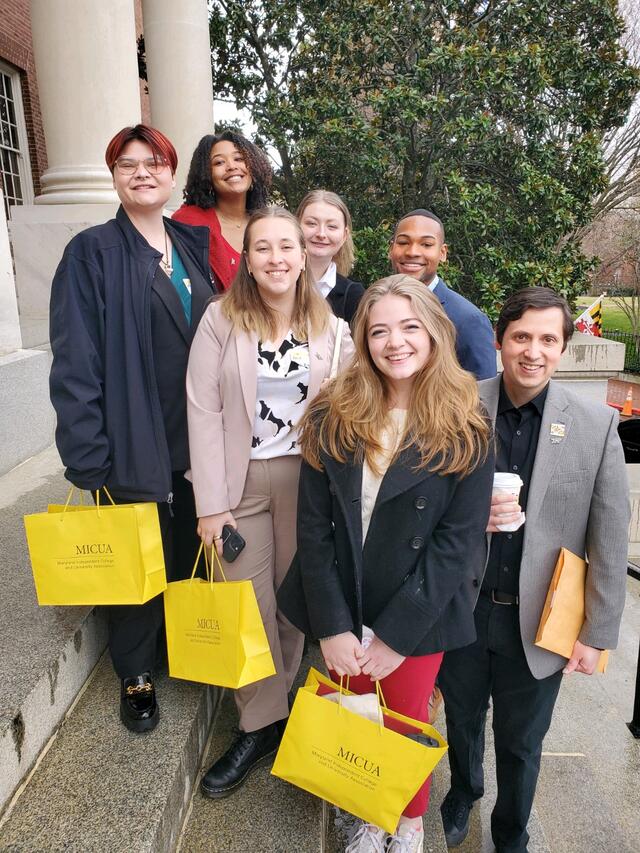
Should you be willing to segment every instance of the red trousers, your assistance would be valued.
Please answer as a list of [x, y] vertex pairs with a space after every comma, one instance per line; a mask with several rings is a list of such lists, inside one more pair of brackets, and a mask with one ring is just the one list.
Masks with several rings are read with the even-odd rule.
[[[389, 709], [422, 722], [428, 722], [428, 704], [443, 657], [443, 652], [417, 657], [407, 657], [395, 671], [380, 681], [384, 698]], [[425, 782], [405, 809], [403, 815], [410, 818], [420, 817], [427, 811], [429, 800], [431, 776]], [[348, 688], [352, 693], [361, 694], [375, 692], [375, 685], [367, 674], [349, 678]], [[330, 670], [330, 677], [335, 683], [340, 683], [340, 677], [334, 672]]]

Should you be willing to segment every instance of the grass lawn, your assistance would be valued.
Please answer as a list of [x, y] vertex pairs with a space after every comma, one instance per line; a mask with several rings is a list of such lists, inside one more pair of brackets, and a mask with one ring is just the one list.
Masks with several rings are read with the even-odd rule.
[[[629, 321], [621, 309], [616, 305], [610, 297], [604, 297], [602, 305], [602, 315], [603, 327], [606, 329], [615, 329], [623, 331], [630, 331], [631, 327]], [[576, 317], [594, 301], [595, 297], [584, 296], [578, 298], [577, 305], [581, 306], [574, 316]]]

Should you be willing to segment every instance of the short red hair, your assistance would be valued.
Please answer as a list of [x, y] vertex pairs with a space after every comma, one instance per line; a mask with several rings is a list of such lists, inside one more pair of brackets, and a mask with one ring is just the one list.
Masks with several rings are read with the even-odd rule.
[[164, 159], [171, 169], [172, 175], [176, 172], [178, 161], [177, 153], [171, 141], [160, 131], [148, 125], [140, 124], [132, 127], [125, 127], [112, 138], [107, 147], [105, 154], [105, 161], [111, 173], [113, 173], [116, 161], [127, 144], [132, 141], [137, 140], [144, 142], [151, 148], [155, 156]]

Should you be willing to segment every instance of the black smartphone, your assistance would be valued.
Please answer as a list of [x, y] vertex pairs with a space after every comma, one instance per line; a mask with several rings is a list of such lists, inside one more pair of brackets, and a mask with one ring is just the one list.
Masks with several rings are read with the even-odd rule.
[[244, 548], [246, 543], [244, 539], [232, 526], [227, 524], [223, 526], [222, 531], [223, 554], [224, 560], [230, 563], [235, 560]]

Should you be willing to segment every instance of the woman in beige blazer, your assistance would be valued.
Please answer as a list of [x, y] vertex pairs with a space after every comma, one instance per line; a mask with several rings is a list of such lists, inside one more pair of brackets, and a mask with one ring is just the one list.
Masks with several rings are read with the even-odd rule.
[[352, 356], [353, 348], [347, 325], [339, 326], [305, 270], [306, 256], [301, 228], [294, 217], [283, 209], [272, 207], [254, 213], [246, 228], [240, 267], [232, 288], [206, 310], [192, 345], [187, 378], [188, 416], [192, 476], [201, 538], [206, 545], [214, 544], [221, 558], [223, 526], [235, 527], [247, 543], [236, 560], [224, 567], [228, 579], [252, 579], [276, 667], [275, 675], [235, 691], [241, 731], [226, 753], [213, 764], [201, 782], [202, 793], [212, 798], [225, 797], [242, 784], [251, 769], [275, 755], [288, 712], [288, 696], [302, 656], [303, 636], [277, 611], [276, 591], [286, 575], [296, 549], [296, 512], [300, 459], [296, 426], [324, 380], [329, 378], [338, 333], [341, 365]]

